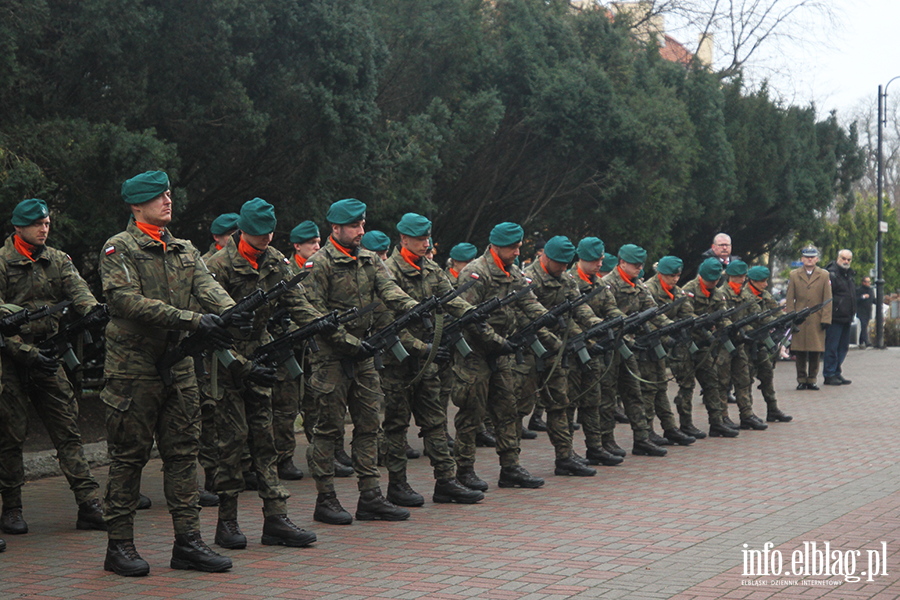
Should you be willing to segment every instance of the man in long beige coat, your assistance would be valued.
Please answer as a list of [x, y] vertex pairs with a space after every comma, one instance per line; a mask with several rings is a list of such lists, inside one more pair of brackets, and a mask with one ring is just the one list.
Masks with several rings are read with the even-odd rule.
[[[825, 338], [825, 330], [831, 323], [831, 310], [820, 310], [809, 316], [799, 327], [799, 331], [795, 332], [792, 339], [791, 350], [796, 360], [798, 390], [818, 390], [816, 383], [819, 367], [820, 355], [824, 352]], [[816, 266], [819, 256], [817, 248], [810, 246], [802, 249], [802, 266], [790, 272], [786, 298], [786, 311], [791, 312], [814, 306], [831, 298], [832, 294], [829, 273], [825, 270]]]

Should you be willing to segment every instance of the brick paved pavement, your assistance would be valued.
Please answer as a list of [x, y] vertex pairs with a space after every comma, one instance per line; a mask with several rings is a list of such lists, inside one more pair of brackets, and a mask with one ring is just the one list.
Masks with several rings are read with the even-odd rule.
[[[165, 510], [159, 460], [148, 465], [143, 488], [155, 500], [152, 510], [137, 514], [137, 546], [152, 568], [149, 578], [124, 579], [102, 571], [106, 534], [74, 530], [75, 506], [62, 477], [30, 482], [25, 489], [26, 516], [32, 532], [24, 536], [5, 536], [9, 549], [0, 555], [0, 598], [189, 598], [194, 600], [272, 598], [315, 599], [392, 598], [535, 600], [571, 598], [899, 598], [898, 553], [900, 546], [900, 446], [897, 442], [896, 388], [900, 382], [900, 350], [851, 352], [843, 370], [855, 383], [814, 392], [794, 392], [793, 364], [779, 363], [775, 383], [784, 409], [796, 418], [791, 424], [772, 424], [767, 432], [744, 432], [735, 440], [706, 439], [689, 448], [671, 448], [667, 458], [628, 457], [622, 467], [600, 468], [596, 478], [566, 479], [553, 476], [553, 453], [545, 434], [523, 444], [522, 464], [548, 481], [541, 490], [500, 490], [496, 487], [497, 461], [492, 449], [480, 449], [476, 471], [493, 485], [483, 504], [474, 506], [434, 505], [430, 500], [405, 523], [355, 523], [348, 527], [322, 525], [311, 521], [315, 487], [309, 479], [289, 483], [291, 518], [318, 533], [319, 543], [300, 550], [260, 546], [261, 503], [251, 492], [241, 495], [241, 524], [251, 543], [244, 551], [222, 551], [234, 559], [235, 569], [222, 575], [170, 570], [171, 522]], [[783, 554], [783, 566], [791, 568], [791, 552], [812, 541], [843, 551], [862, 550], [856, 572], [866, 570], [866, 551], [887, 543], [887, 575], [845, 583], [842, 576], [742, 576], [743, 544], [759, 551], [767, 541]], [[430, 468], [424, 458], [410, 462], [410, 482], [420, 493], [431, 492]], [[352, 512], [357, 497], [354, 480], [337, 480], [339, 497]], [[203, 536], [212, 541], [216, 517], [215, 509], [203, 510]], [[630, 447], [630, 430], [620, 425], [616, 432], [622, 447]], [[757, 413], [766, 411], [756, 392]], [[576, 433], [581, 452], [584, 438]]]

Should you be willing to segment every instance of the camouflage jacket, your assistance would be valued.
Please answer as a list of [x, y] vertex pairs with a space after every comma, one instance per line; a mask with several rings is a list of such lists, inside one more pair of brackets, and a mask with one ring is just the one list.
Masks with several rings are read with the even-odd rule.
[[[691, 304], [695, 315], [700, 316], [713, 313], [719, 310], [725, 309], [726, 305], [722, 288], [715, 288], [707, 295], [700, 281], [699, 277], [695, 277], [682, 288], [684, 292], [692, 295]], [[718, 326], [723, 327], [731, 324], [730, 319], [726, 318], [719, 321]]]
[[[391, 278], [381, 259], [374, 253], [358, 247], [354, 256], [349, 256], [336, 247], [329, 237], [320, 249], [310, 258], [312, 273], [305, 281], [310, 302], [317, 311], [323, 314], [336, 310], [343, 312], [352, 307], [363, 308], [379, 299], [392, 311], [404, 312], [416, 306], [417, 302], [403, 291]], [[358, 352], [360, 340], [366, 337], [376, 318], [372, 311], [358, 319], [340, 326], [336, 332], [323, 337], [319, 352], [312, 355], [312, 360], [317, 362], [354, 356]]]
[[[495, 297], [503, 298], [510, 293], [521, 289], [529, 284], [517, 266], [511, 265], [505, 273], [494, 259], [489, 246], [485, 253], [468, 264], [459, 275], [458, 285], [475, 278], [478, 282], [461, 295], [470, 305], [476, 305]], [[488, 339], [473, 339], [473, 348], [485, 354], [499, 349], [508, 335], [515, 333], [517, 325], [526, 324], [542, 315], [546, 312], [532, 291], [514, 303], [505, 306], [493, 312], [487, 322], [493, 330]], [[559, 349], [561, 341], [543, 327], [539, 333], [539, 339], [548, 351], [555, 351]], [[519, 313], [521, 317], [517, 320]]]
[[658, 276], [653, 276], [650, 281], [645, 284], [647, 289], [657, 304], [662, 305], [667, 304], [682, 296], [689, 295], [689, 300], [679, 306], [673, 311], [667, 312], [666, 315], [671, 320], [676, 321], [688, 317], [694, 317], [695, 315], [692, 304], [693, 297], [676, 284], [672, 289], [671, 294], [664, 289], [661, 281]]
[[598, 316], [605, 319], [614, 318], [625, 315], [617, 306], [615, 298], [609, 288], [609, 287], [602, 283], [600, 278], [596, 276], [585, 279], [586, 275], [579, 273], [577, 263], [570, 268], [569, 272], [576, 283], [580, 291], [584, 294], [590, 293], [598, 286], [603, 286], [605, 289], [589, 300], [587, 304], [593, 311]]
[[[565, 271], [558, 277], [554, 277], [546, 271], [539, 260], [534, 260], [525, 270], [525, 276], [531, 279], [536, 285], [534, 293], [540, 303], [547, 309], [551, 308], [568, 300], [573, 300], [582, 295], [577, 284], [570, 273]], [[602, 322], [587, 304], [582, 304], [569, 313], [565, 318], [568, 325], [568, 331], [554, 331], [558, 337], [563, 337], [566, 333], [570, 336], [581, 333], [580, 327], [586, 329]]]
[[[269, 291], [282, 281], [291, 279], [294, 275], [290, 262], [282, 253], [270, 245], [259, 258], [256, 269], [239, 251], [237, 246], [241, 236], [239, 232], [231, 236], [223, 249], [215, 253], [206, 263], [209, 270], [218, 282], [236, 302], [258, 289]], [[266, 343], [272, 339], [267, 327], [271, 315], [279, 307], [285, 308], [296, 325], [301, 326], [321, 316], [309, 303], [303, 284], [298, 286], [280, 296], [275, 306], [266, 303], [255, 312], [252, 332], [237, 339], [234, 350], [245, 357], [249, 356], [258, 346]]]
[[[643, 282], [637, 279], [631, 284], [624, 280], [619, 273], [620, 269], [616, 268], [601, 279], [601, 283], [608, 286], [616, 302], [618, 308], [627, 315], [644, 311], [657, 305], [651, 293]], [[658, 315], [650, 322], [657, 327], [662, 327], [672, 322], [666, 315]]]
[[[730, 309], [751, 300], [753, 303], [749, 308], [740, 313], [738, 313], [732, 321], [739, 320], [753, 314], [763, 312], [762, 305], [754, 294], [750, 290], [748, 284], [744, 284], [741, 289], [740, 294], [736, 294], [730, 284], [727, 282], [721, 288], [726, 307]], [[742, 331], [749, 331], [762, 324], [758, 322], [744, 327]]]
[[[7, 303], [31, 310], [47, 305], [51, 306], [65, 300], [71, 300], [77, 312], [83, 314], [90, 310], [97, 302], [67, 254], [46, 245], [34, 261], [20, 254], [14, 247], [14, 234], [8, 237], [0, 252], [0, 297]], [[24, 359], [26, 355], [38, 352], [30, 343], [37, 338], [49, 337], [57, 332], [61, 314], [57, 314], [27, 324], [20, 335], [6, 339], [5, 353], [15, 358]]]
[[[756, 290], [749, 281], [746, 287], [753, 295], [756, 301], [760, 311], [764, 312], [780, 306], [778, 302], [767, 290]], [[784, 313], [776, 313], [763, 319], [753, 326], [754, 329], [764, 325], [780, 317]]]
[[[172, 237], [168, 230], [164, 230], [161, 243], [142, 232], [131, 219], [126, 230], [105, 241], [100, 253], [100, 275], [112, 318], [106, 329], [106, 351], [105, 374], [107, 378], [158, 379], [156, 363], [164, 353], [168, 344], [174, 344], [180, 337], [179, 332], [197, 330], [201, 314], [188, 309], [193, 296], [205, 311], [220, 314], [235, 303], [210, 274], [195, 247], [188, 241]], [[191, 370], [192, 361], [184, 360], [173, 369], [178, 372]]]
[[211, 243], [209, 248], [207, 252], [201, 256], [202, 260], [206, 262], [214, 255], [219, 251], [219, 249], [215, 241]]

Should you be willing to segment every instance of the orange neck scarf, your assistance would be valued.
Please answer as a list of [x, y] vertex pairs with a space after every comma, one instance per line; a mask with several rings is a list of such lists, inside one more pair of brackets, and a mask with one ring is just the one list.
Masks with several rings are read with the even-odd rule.
[[18, 235], [14, 235], [14, 246], [18, 253], [27, 258], [33, 262], [36, 260], [31, 256], [37, 247], [30, 244], [21, 239]]
[[490, 251], [492, 256], [498, 268], [508, 277], [511, 275], [509, 273], [503, 264], [499, 257], [491, 246]]
[[305, 268], [306, 260], [302, 259], [300, 255], [295, 253], [294, 255], [295, 261], [301, 270]]
[[241, 236], [238, 246], [239, 254], [247, 260], [252, 265], [254, 269], [258, 269], [258, 259], [264, 254], [265, 250], [259, 250], [253, 247]]
[[450, 266], [449, 271], [454, 278], [457, 279], [458, 279], [459, 275], [459, 272], [454, 269], [451, 267]]
[[760, 297], [762, 292], [761, 291], [756, 289], [752, 284], [749, 284], [748, 288], [749, 287], [751, 291], [755, 296]]
[[706, 281], [699, 277], [700, 286], [699, 286], [701, 290], [707, 298], [710, 297], [711, 293], [715, 288], [715, 285], [711, 288], [707, 288]]
[[591, 279], [588, 275], [584, 273], [580, 267], [580, 266], [575, 265], [577, 266], [577, 271], [580, 278], [584, 281], [590, 284], [592, 284], [593, 283]]
[[216, 251], [220, 251], [222, 248], [222, 246], [217, 242], [215, 243]]
[[144, 233], [156, 241], [162, 244], [165, 252], [166, 248], [166, 244], [161, 240], [161, 236], [165, 228], [163, 228], [140, 222], [135, 221], [136, 226]]
[[729, 285], [736, 295], [739, 296], [741, 292], [742, 286], [742, 284], [729, 281]]
[[353, 259], [353, 260], [357, 260], [357, 257], [352, 254], [349, 250], [345, 248], [334, 240], [333, 236], [329, 236], [329, 239], [336, 249], [347, 256]]
[[400, 253], [403, 259], [410, 265], [417, 270], [421, 271], [422, 266], [421, 268], [417, 263], [421, 258], [411, 252], [405, 248], [401, 246]]
[[635, 287], [635, 283], [629, 278], [621, 268], [622, 267], [618, 266], [616, 267], [621, 278], [632, 287], [634, 288]]
[[663, 290], [664, 290], [671, 300], [674, 300], [674, 295], [671, 290], [672, 290], [674, 286], [668, 286], [658, 275], [658, 279], [660, 283]]

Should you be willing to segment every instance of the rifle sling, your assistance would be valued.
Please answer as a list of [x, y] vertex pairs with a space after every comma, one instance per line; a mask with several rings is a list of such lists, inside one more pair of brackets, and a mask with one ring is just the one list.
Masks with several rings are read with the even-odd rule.
[[168, 333], [175, 330], [164, 329], [145, 325], [135, 321], [118, 317], [112, 317], [111, 322], [120, 328], [130, 333], [156, 340], [164, 341], [168, 341]]
[[420, 381], [428, 367], [432, 364], [440, 345], [443, 332], [444, 312], [437, 312], [435, 319], [433, 339], [430, 352], [426, 359], [425, 363], [420, 370], [407, 387], [413, 387]]
[[544, 381], [540, 387], [541, 390], [546, 387], [555, 371], [559, 365], [564, 354], [567, 345], [572, 324], [571, 316], [567, 321], [566, 325], [566, 329], [559, 351], [558, 351], [553, 364]]

